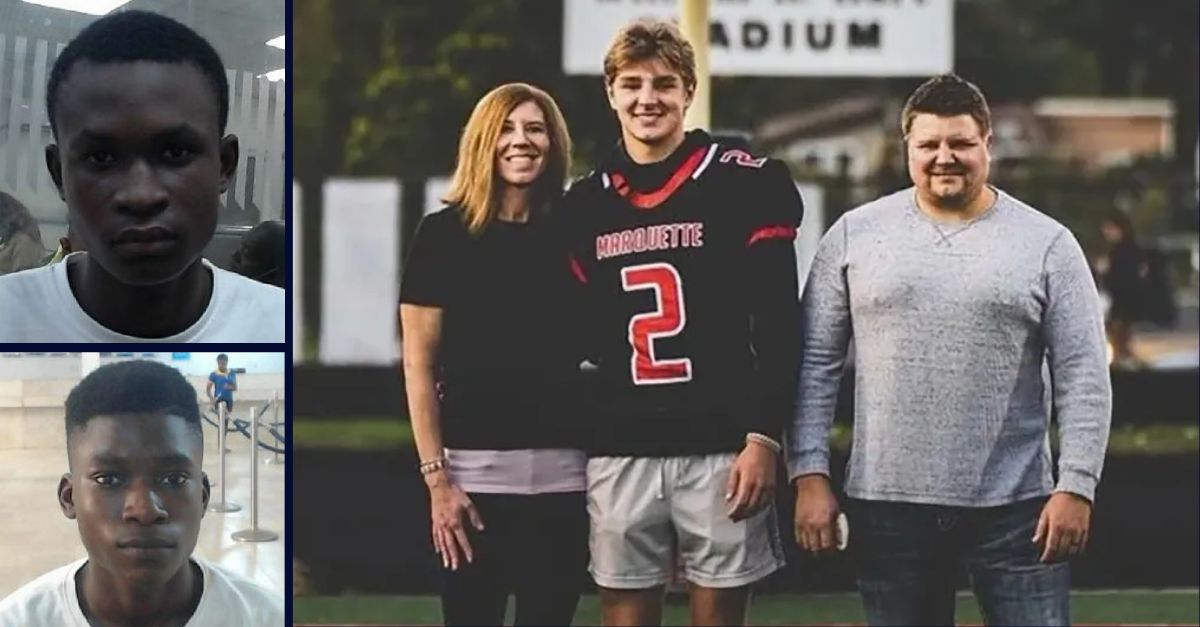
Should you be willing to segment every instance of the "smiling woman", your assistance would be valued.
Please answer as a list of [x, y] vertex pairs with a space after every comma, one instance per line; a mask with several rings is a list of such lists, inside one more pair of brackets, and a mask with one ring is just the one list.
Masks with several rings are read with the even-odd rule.
[[[587, 522], [584, 495], [584, 456], [572, 431], [563, 424], [572, 418], [572, 373], [579, 360], [571, 350], [562, 293], [570, 288], [565, 252], [556, 249], [554, 215], [569, 164], [570, 138], [556, 103], [544, 92], [527, 84], [505, 84], [481, 98], [463, 131], [455, 176], [444, 209], [426, 217], [419, 226], [403, 276], [399, 309], [404, 337], [403, 369], [420, 473], [428, 487], [433, 519], [428, 534], [443, 566], [443, 606], [446, 625], [501, 624], [510, 591], [517, 596], [517, 624], [569, 624], [580, 592], [586, 559]], [[514, 556], [538, 556], [532, 565]]]

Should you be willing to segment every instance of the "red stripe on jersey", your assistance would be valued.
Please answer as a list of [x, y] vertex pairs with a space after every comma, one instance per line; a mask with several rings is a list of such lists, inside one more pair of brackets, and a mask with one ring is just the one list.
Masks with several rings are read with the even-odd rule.
[[613, 187], [621, 196], [627, 196], [629, 192], [629, 187], [623, 176], [617, 172], [613, 172], [610, 178], [611, 178]]
[[611, 177], [614, 189], [636, 207], [643, 209], [651, 209], [665, 202], [698, 168], [709, 148], [706, 146], [698, 149], [687, 158], [661, 188], [651, 192], [637, 192], [630, 189], [623, 175], [618, 172], [612, 172]]
[[570, 268], [575, 277], [581, 284], [588, 284], [588, 279], [581, 265], [575, 257], [574, 255], [569, 255], [569, 262]]
[[793, 240], [796, 235], [796, 228], [791, 226], [770, 226], [760, 228], [753, 232], [747, 243], [747, 247], [751, 246], [759, 241], [770, 239], [784, 239]]

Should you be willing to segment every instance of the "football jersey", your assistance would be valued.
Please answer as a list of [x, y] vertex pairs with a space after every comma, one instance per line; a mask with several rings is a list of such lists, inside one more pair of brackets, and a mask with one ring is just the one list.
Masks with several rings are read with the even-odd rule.
[[703, 131], [691, 131], [670, 158], [646, 166], [631, 162], [621, 147], [595, 171], [571, 187], [564, 204], [571, 251], [569, 263], [580, 287], [577, 317], [581, 322], [590, 361], [597, 366], [590, 452], [594, 455], [687, 455], [740, 450], [749, 431], [778, 439], [794, 408], [799, 343], [796, 260], [793, 243], [802, 214], [802, 202], [785, 164], [717, 144]]

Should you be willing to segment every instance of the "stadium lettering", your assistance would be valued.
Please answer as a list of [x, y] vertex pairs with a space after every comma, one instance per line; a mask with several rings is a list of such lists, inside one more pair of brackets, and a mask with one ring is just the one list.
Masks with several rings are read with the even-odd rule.
[[777, 47], [789, 52], [801, 46], [813, 51], [823, 51], [831, 49], [842, 40], [848, 49], [881, 49], [882, 42], [881, 23], [876, 21], [851, 21], [841, 24], [827, 20], [796, 22], [789, 20], [774, 23], [764, 20], [749, 19], [729, 26], [717, 20], [710, 23], [710, 44], [715, 49], [757, 51]]
[[677, 223], [639, 227], [596, 236], [596, 260], [638, 253], [679, 248], [694, 248], [703, 246], [703, 223]]

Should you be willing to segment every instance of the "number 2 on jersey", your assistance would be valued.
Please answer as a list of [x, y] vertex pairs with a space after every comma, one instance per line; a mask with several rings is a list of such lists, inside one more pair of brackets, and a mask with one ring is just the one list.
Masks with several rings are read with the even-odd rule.
[[632, 347], [631, 368], [634, 385], [650, 385], [676, 383], [690, 381], [692, 377], [691, 360], [687, 358], [665, 359], [655, 359], [654, 340], [675, 336], [681, 332], [686, 324], [686, 313], [682, 289], [682, 280], [677, 270], [669, 263], [651, 263], [621, 268], [622, 288], [627, 292], [646, 289], [654, 289], [656, 310], [635, 315], [629, 320], [628, 339]]

